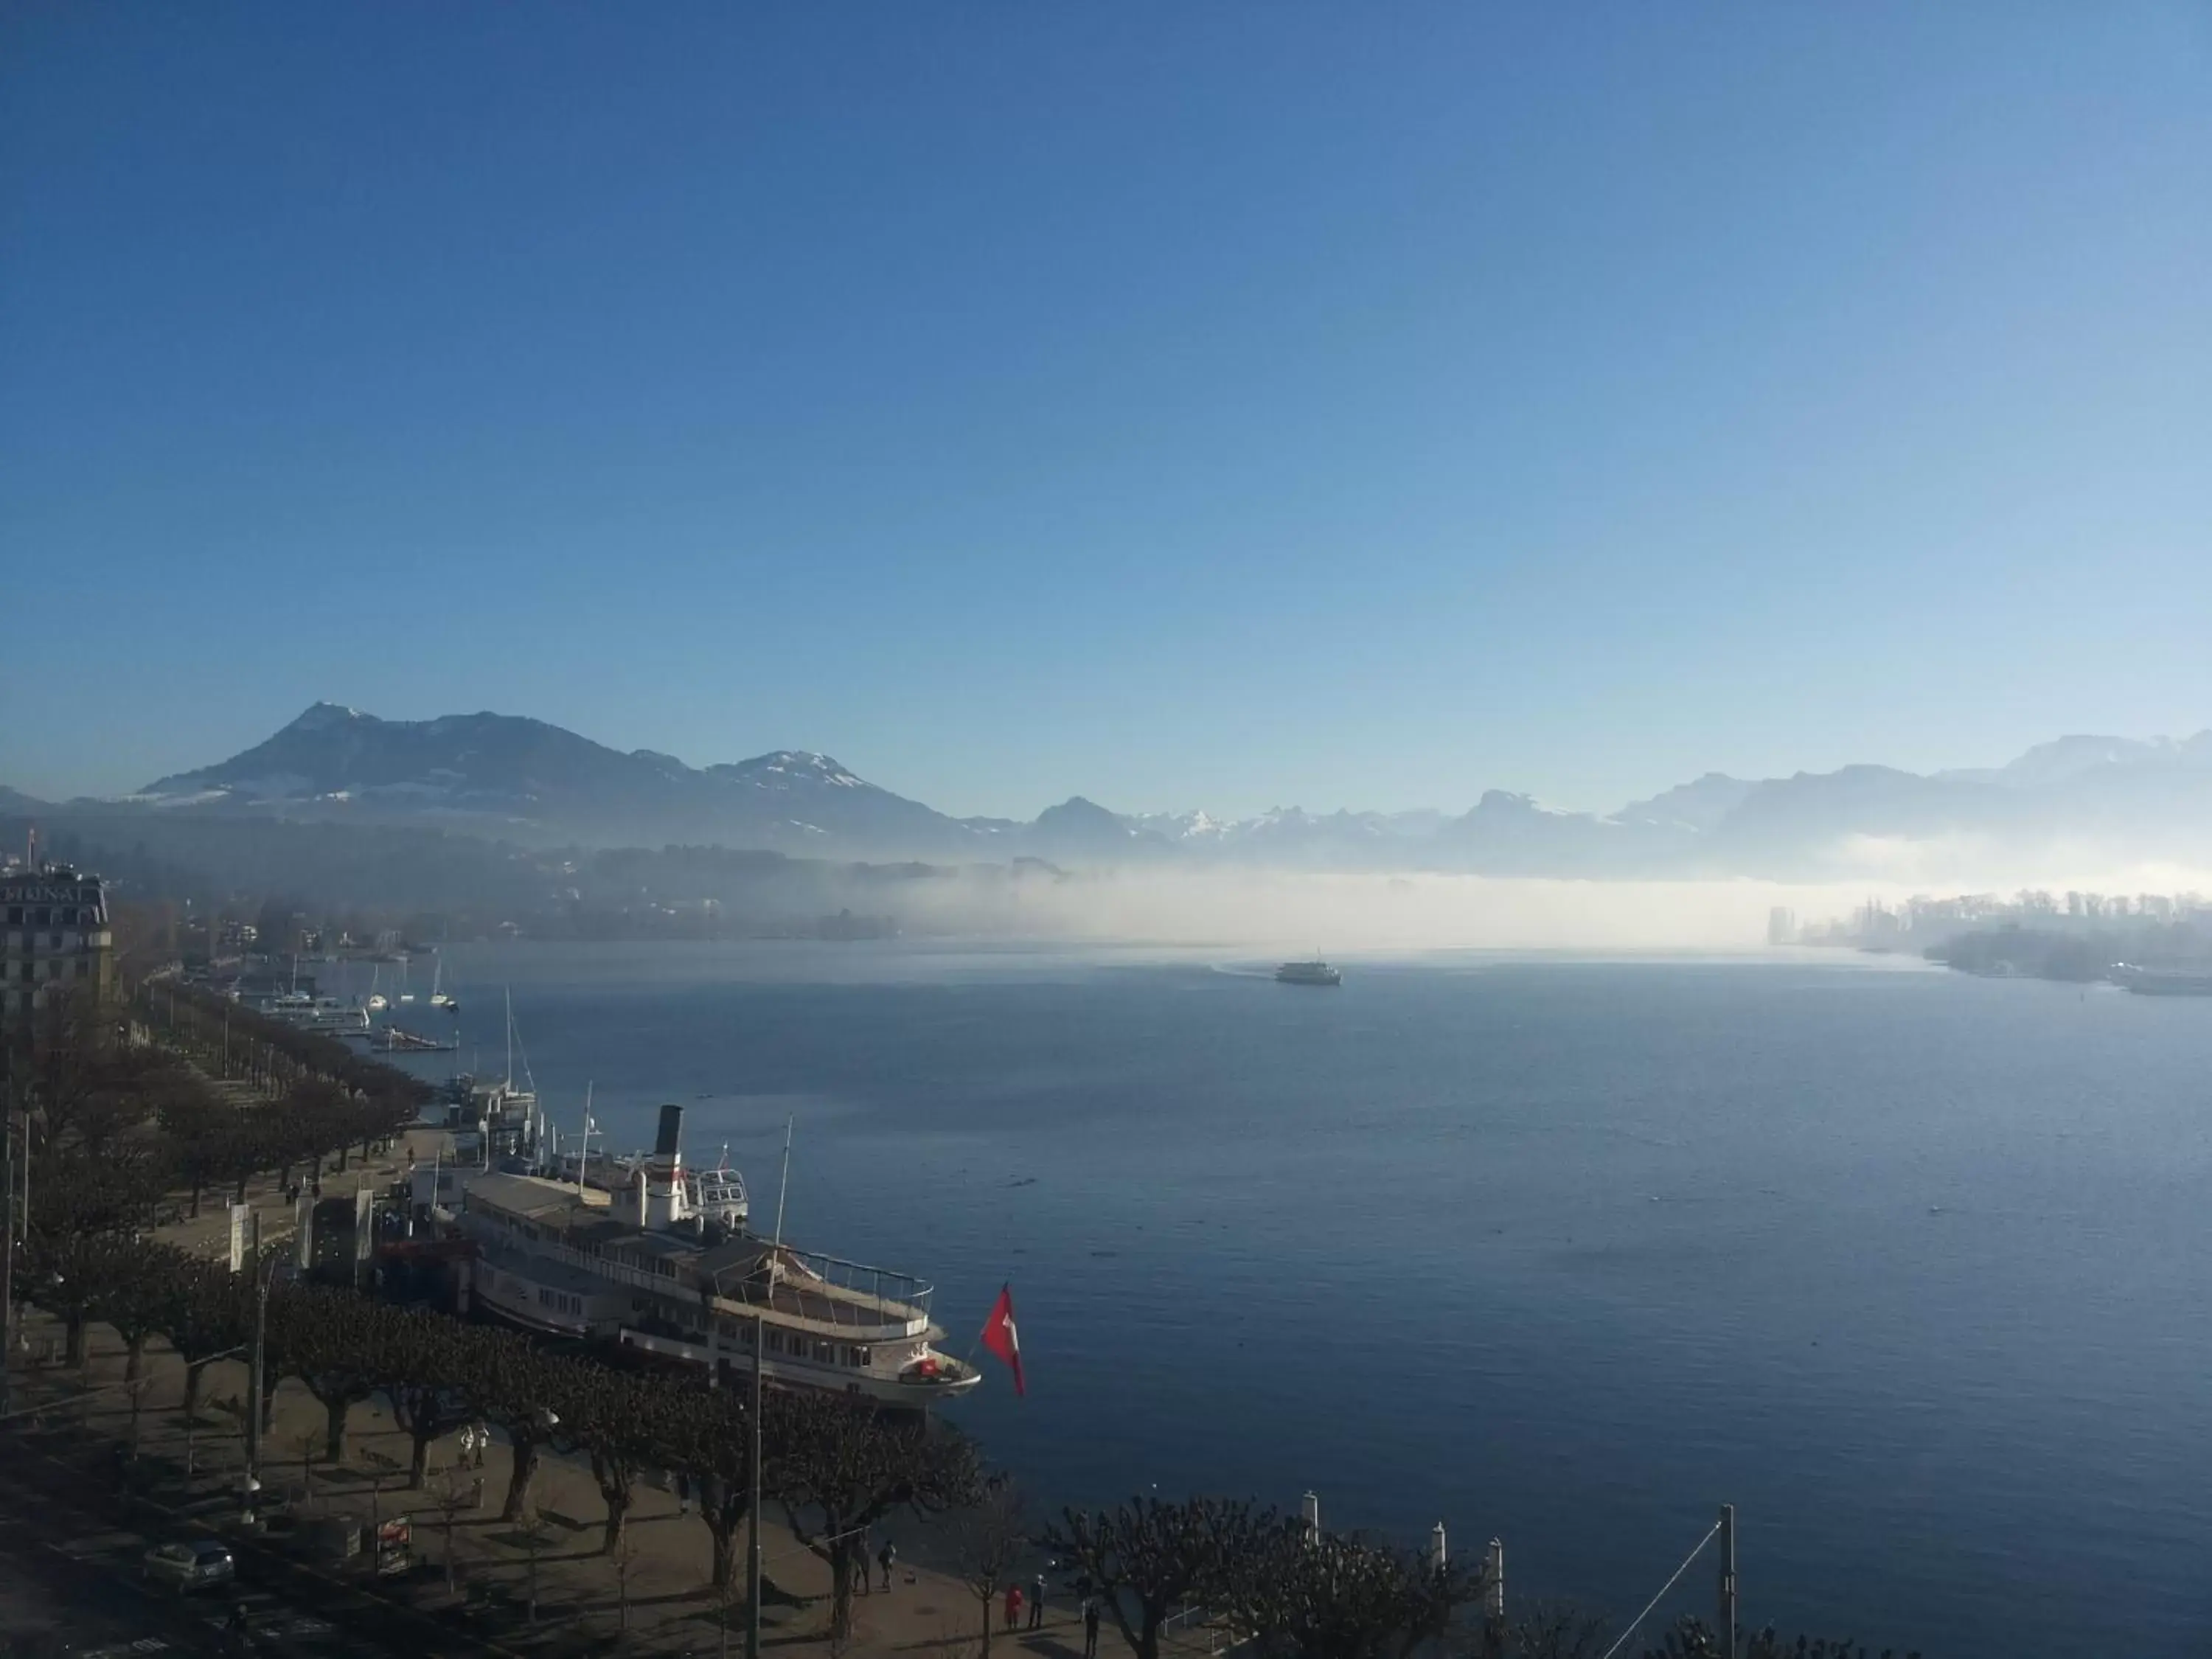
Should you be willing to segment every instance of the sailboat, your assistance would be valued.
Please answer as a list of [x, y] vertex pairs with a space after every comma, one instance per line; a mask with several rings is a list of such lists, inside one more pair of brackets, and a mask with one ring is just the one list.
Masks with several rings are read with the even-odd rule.
[[386, 1011], [389, 1005], [388, 999], [381, 994], [380, 988], [380, 966], [373, 966], [371, 988], [364, 1006], [372, 1013]]
[[403, 956], [400, 959], [400, 988], [395, 999], [398, 1005], [410, 1005], [415, 1000], [413, 994], [406, 989], [407, 981], [407, 959]]
[[442, 953], [434, 957], [434, 985], [428, 1001], [430, 1006], [458, 1014], [459, 1006], [457, 998], [442, 992]]

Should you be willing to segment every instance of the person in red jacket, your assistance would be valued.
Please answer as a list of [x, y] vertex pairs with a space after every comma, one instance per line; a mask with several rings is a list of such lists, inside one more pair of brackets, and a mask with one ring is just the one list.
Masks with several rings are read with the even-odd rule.
[[1005, 1628], [1011, 1632], [1018, 1628], [1024, 1603], [1024, 1595], [1018, 1583], [1008, 1584], [1006, 1591], [1004, 1603]]

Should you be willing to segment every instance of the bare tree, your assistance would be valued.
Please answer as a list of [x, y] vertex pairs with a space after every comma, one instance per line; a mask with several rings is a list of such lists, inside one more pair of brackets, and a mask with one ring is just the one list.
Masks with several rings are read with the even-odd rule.
[[617, 1583], [617, 1598], [618, 1634], [626, 1642], [629, 1627], [630, 1583], [640, 1553], [635, 1540], [626, 1535], [607, 1558]]
[[300, 1449], [302, 1484], [303, 1508], [312, 1505], [313, 1495], [312, 1465], [314, 1450], [322, 1437], [313, 1430], [301, 1431], [295, 1438]]
[[1480, 1634], [1457, 1650], [1469, 1659], [1600, 1659], [1608, 1649], [1607, 1620], [1564, 1602], [1534, 1602], [1509, 1621], [1486, 1621]]
[[789, 1398], [790, 1437], [777, 1461], [779, 1499], [797, 1540], [830, 1568], [832, 1581], [831, 1639], [841, 1644], [851, 1632], [853, 1572], [867, 1530], [896, 1508], [906, 1507], [923, 1515], [939, 1514], [975, 1502], [981, 1492], [981, 1468], [974, 1443], [948, 1425], [883, 1413], [867, 1403], [827, 1393]]
[[1022, 1497], [1011, 1479], [1000, 1474], [986, 1480], [979, 1502], [951, 1515], [945, 1528], [958, 1575], [979, 1605], [981, 1614], [981, 1653], [988, 1659], [993, 1635], [992, 1605], [1030, 1541], [1034, 1527]]
[[1273, 1516], [1257, 1531], [1258, 1549], [1226, 1560], [1218, 1601], [1237, 1630], [1262, 1638], [1270, 1648], [1301, 1659], [1409, 1659], [1423, 1644], [1440, 1641], [1452, 1630], [1459, 1610], [1479, 1601], [1484, 1584], [1481, 1571], [1438, 1564], [1401, 1547], [1347, 1536], [1312, 1537], [1300, 1521]]
[[1101, 1601], [1139, 1659], [1158, 1659], [1162, 1628], [1176, 1607], [1204, 1601], [1249, 1577], [1256, 1561], [1285, 1523], [1271, 1510], [1256, 1510], [1249, 1502], [1206, 1498], [1170, 1502], [1139, 1497], [1105, 1511], [1065, 1510], [1065, 1526], [1049, 1528], [1039, 1541], [1048, 1551], [1075, 1561], [1097, 1586]]
[[443, 1564], [447, 1588], [449, 1593], [457, 1589], [458, 1566], [454, 1529], [459, 1514], [473, 1507], [472, 1493], [460, 1483], [458, 1469], [447, 1468], [432, 1495], [432, 1503], [440, 1514], [441, 1523]]
[[[1850, 1639], [1814, 1638], [1801, 1635], [1793, 1641], [1780, 1637], [1771, 1626], [1753, 1632], [1739, 1628], [1735, 1650], [1746, 1659], [1867, 1659], [1867, 1649]], [[1699, 1620], [1686, 1616], [1665, 1633], [1662, 1645], [1645, 1650], [1642, 1659], [1713, 1659], [1724, 1650], [1720, 1638]], [[1881, 1659], [1895, 1659], [1895, 1650], [1883, 1649]], [[1903, 1659], [1920, 1659], [1917, 1650], [1905, 1655]]]
[[527, 1590], [527, 1616], [529, 1623], [534, 1626], [538, 1622], [541, 1558], [549, 1541], [549, 1528], [543, 1516], [533, 1511], [526, 1516], [517, 1524], [516, 1530], [523, 1543], [526, 1556]]

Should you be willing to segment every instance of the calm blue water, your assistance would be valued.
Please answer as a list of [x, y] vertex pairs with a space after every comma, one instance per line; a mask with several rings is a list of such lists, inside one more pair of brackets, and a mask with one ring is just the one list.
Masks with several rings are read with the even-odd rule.
[[[1001, 1279], [1014, 1281], [1031, 1390], [1020, 1403], [998, 1375], [957, 1414], [1047, 1502], [1214, 1489], [1293, 1504], [1313, 1487], [1329, 1524], [1420, 1534], [1443, 1517], [1463, 1549], [1501, 1535], [1515, 1593], [1571, 1595], [1625, 1617], [1656, 1589], [1725, 1499], [1739, 1505], [1746, 1616], [1955, 1656], [2031, 1650], [2199, 1655], [2212, 1643], [2212, 1001], [2147, 999], [1858, 963], [1431, 960], [1355, 963], [1340, 993], [1301, 991], [1207, 960], [938, 951], [902, 945], [455, 948], [465, 1030], [496, 1072], [502, 983], [556, 1115], [573, 1125], [589, 1077], [617, 1144], [646, 1144], [655, 1102], [683, 1101], [694, 1161], [728, 1144], [769, 1221], [784, 1116], [798, 1121], [787, 1231], [801, 1243], [933, 1276], [954, 1351], [964, 1351]], [[1698, 1568], [1677, 1601], [1703, 1611], [1711, 1579]]]

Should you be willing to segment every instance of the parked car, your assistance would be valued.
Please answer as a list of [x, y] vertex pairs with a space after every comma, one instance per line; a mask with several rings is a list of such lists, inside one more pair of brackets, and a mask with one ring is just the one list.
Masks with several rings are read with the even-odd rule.
[[218, 1540], [204, 1539], [168, 1542], [149, 1551], [143, 1559], [143, 1573], [149, 1581], [164, 1583], [183, 1594], [228, 1583], [235, 1577], [235, 1562], [230, 1550]]

